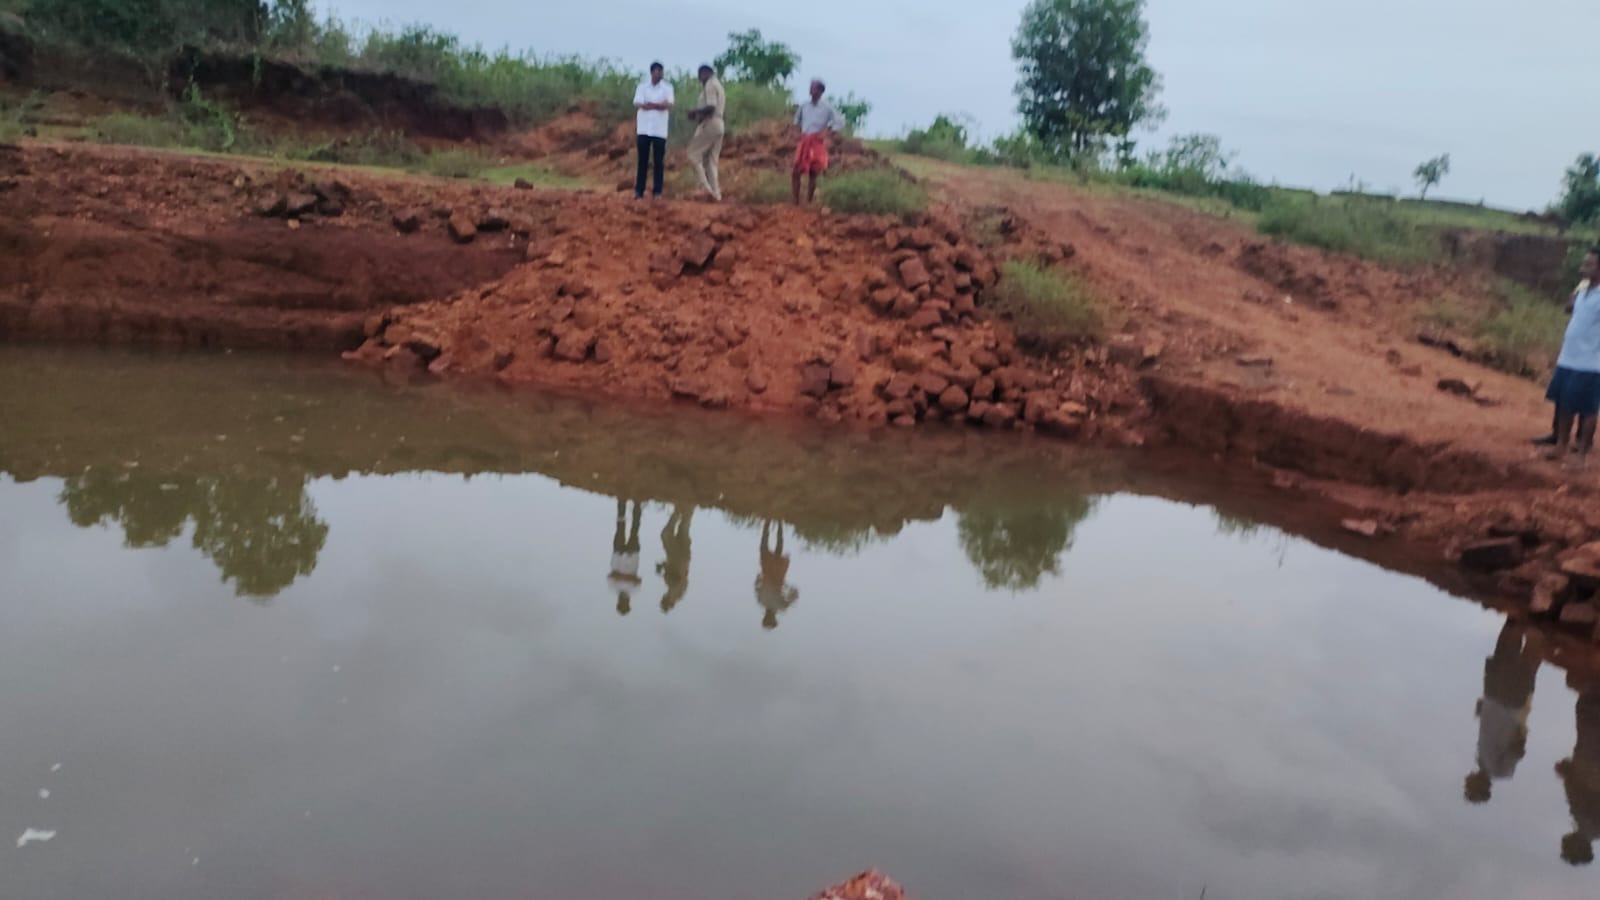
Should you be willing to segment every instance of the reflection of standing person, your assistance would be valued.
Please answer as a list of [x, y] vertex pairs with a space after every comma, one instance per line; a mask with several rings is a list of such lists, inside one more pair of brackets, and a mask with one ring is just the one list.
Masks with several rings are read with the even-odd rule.
[[1575, 830], [1562, 840], [1562, 858], [1572, 866], [1587, 865], [1594, 861], [1593, 843], [1600, 838], [1600, 686], [1590, 684], [1581, 689], [1576, 706], [1577, 739], [1571, 757], [1557, 764], [1556, 771], [1563, 782]]
[[691, 557], [691, 527], [694, 508], [675, 507], [661, 535], [665, 556], [665, 560], [657, 565], [657, 572], [662, 575], [667, 587], [661, 603], [662, 613], [669, 613], [684, 597], [687, 592]]
[[1480, 804], [1490, 801], [1493, 780], [1510, 780], [1526, 751], [1529, 716], [1541, 659], [1536, 639], [1528, 635], [1524, 627], [1508, 619], [1499, 636], [1493, 653], [1485, 663], [1483, 694], [1477, 705], [1479, 728], [1477, 755], [1477, 770], [1466, 778], [1465, 794], [1469, 802]]
[[658, 62], [651, 64], [649, 79], [638, 86], [634, 100], [637, 111], [637, 138], [638, 160], [635, 193], [636, 199], [644, 199], [648, 175], [654, 172], [652, 197], [658, 198], [662, 195], [664, 184], [664, 166], [671, 111], [675, 101], [673, 85], [664, 79], [664, 66]]
[[778, 626], [778, 615], [794, 605], [798, 598], [798, 591], [786, 584], [790, 560], [784, 553], [784, 532], [782, 523], [777, 524], [775, 545], [771, 544], [771, 529], [773, 524], [770, 520], [763, 523], [760, 557], [760, 573], [755, 583], [755, 592], [759, 605], [764, 609], [763, 628], [771, 631]]
[[631, 593], [643, 583], [638, 574], [641, 548], [639, 533], [642, 517], [642, 505], [635, 500], [632, 504], [631, 531], [627, 514], [628, 501], [619, 499], [617, 503], [617, 515], [610, 575], [608, 581], [611, 588], [618, 596], [617, 610], [620, 615], [628, 615], [631, 610]]

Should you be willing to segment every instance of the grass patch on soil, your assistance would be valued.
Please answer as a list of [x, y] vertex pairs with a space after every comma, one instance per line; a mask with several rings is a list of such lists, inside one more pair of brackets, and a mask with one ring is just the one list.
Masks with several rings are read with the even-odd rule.
[[521, 180], [531, 184], [536, 188], [565, 189], [582, 187], [584, 183], [581, 179], [573, 178], [534, 164], [516, 164], [512, 165], [494, 166], [480, 172], [478, 177], [491, 183], [503, 186], [510, 186]]
[[1387, 263], [1416, 263], [1438, 258], [1443, 251], [1436, 235], [1398, 212], [1394, 202], [1354, 197], [1280, 198], [1272, 199], [1261, 214], [1258, 226], [1262, 233], [1331, 251], [1348, 253]]
[[1042, 267], [1032, 262], [1010, 261], [1003, 266], [1000, 281], [988, 300], [989, 307], [1011, 321], [1019, 342], [1030, 349], [1044, 353], [1056, 353], [1070, 346], [1097, 338], [1104, 329], [1103, 316], [1097, 302], [1086, 285], [1076, 277]]
[[1550, 371], [1559, 355], [1569, 318], [1562, 306], [1513, 283], [1503, 282], [1499, 287], [1500, 305], [1476, 325], [1476, 335], [1481, 349], [1496, 367], [1515, 374], [1541, 376]]
[[821, 202], [835, 211], [848, 214], [863, 214], [908, 216], [925, 211], [928, 204], [928, 194], [921, 185], [907, 179], [894, 169], [884, 168], [845, 173], [830, 177], [823, 183]]
[[766, 206], [793, 203], [791, 177], [778, 172], [762, 171], [742, 180], [731, 192], [732, 198], [748, 204]]

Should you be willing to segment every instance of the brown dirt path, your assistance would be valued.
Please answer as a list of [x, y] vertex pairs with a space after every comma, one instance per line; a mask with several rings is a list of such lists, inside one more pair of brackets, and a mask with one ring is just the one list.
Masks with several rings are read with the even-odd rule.
[[[1168, 203], [1031, 180], [1018, 172], [935, 166], [930, 177], [944, 197], [963, 209], [1007, 206], [1036, 229], [1077, 248], [1073, 265], [1092, 281], [1142, 343], [1164, 343], [1161, 360], [1146, 382], [1175, 404], [1194, 401], [1193, 387], [1214, 390], [1235, 401], [1263, 401], [1319, 419], [1329, 419], [1426, 447], [1452, 448], [1542, 480], [1554, 475], [1531, 450], [1527, 439], [1548, 429], [1548, 411], [1539, 386], [1417, 343], [1416, 316], [1425, 305], [1446, 295], [1468, 296], [1481, 291], [1482, 277], [1439, 269], [1400, 273], [1359, 260], [1271, 241], [1252, 229]], [[1203, 433], [1215, 426], [1175, 408], [1165, 410], [1166, 425], [1208, 446], [1217, 442]], [[1477, 400], [1439, 390], [1444, 378], [1478, 386]]]

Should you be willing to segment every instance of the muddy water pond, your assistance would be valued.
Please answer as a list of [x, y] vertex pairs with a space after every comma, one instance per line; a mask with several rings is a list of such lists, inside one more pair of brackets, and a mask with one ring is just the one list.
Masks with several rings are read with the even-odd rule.
[[0, 348], [0, 897], [13, 898], [432, 900], [439, 898], [797, 898], [871, 865], [885, 869], [921, 898], [1427, 898], [1594, 897], [1600, 877], [1586, 862], [1600, 833], [1600, 687], [1543, 661], [1538, 644], [1492, 610], [1256, 519], [1293, 522], [1196, 473], [1189, 482], [1026, 441], [967, 435], [833, 435], [731, 417], [627, 411], [569, 400], [409, 383], [274, 358], [138, 356]]

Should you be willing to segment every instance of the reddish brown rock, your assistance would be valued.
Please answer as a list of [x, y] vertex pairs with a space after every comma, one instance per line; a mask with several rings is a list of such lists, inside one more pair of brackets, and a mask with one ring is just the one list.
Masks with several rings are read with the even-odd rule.
[[570, 362], [582, 362], [587, 358], [595, 342], [594, 336], [590, 333], [582, 331], [572, 331], [561, 337], [557, 341], [553, 352], [556, 358]]
[[814, 365], [807, 365], [802, 371], [799, 390], [801, 394], [819, 399], [827, 394], [830, 386], [831, 370], [828, 366]]
[[690, 237], [685, 243], [681, 249], [679, 257], [684, 264], [695, 270], [704, 270], [711, 262], [718, 250], [718, 242], [707, 233], [699, 233]]
[[1555, 573], [1550, 573], [1541, 578], [1534, 587], [1529, 611], [1534, 615], [1541, 616], [1555, 614], [1568, 595], [1571, 587], [1571, 580], [1566, 576]]
[[768, 390], [770, 383], [769, 379], [765, 372], [757, 367], [752, 367], [746, 374], [746, 385], [752, 394], [762, 395]]
[[849, 358], [836, 360], [830, 370], [829, 382], [832, 387], [840, 389], [852, 387], [856, 381], [856, 365]]
[[1495, 572], [1515, 567], [1522, 561], [1523, 549], [1521, 542], [1513, 537], [1476, 542], [1463, 547], [1461, 551], [1460, 562], [1466, 568], [1482, 572]]
[[977, 380], [972, 390], [972, 396], [975, 400], [992, 401], [998, 392], [998, 388], [994, 378], [990, 376], [984, 376]]
[[987, 350], [976, 350], [971, 355], [971, 360], [983, 373], [987, 374], [1000, 367], [1000, 361], [996, 354]]
[[596, 339], [593, 348], [593, 358], [598, 363], [604, 364], [609, 362], [613, 359], [614, 353], [611, 341], [604, 337]]
[[951, 385], [939, 397], [939, 406], [947, 412], [954, 413], [964, 411], [970, 403], [970, 397], [959, 386]]
[[1586, 602], [1580, 603], [1569, 603], [1563, 606], [1560, 612], [1559, 621], [1564, 625], [1585, 628], [1593, 628], [1600, 620], [1600, 612], [1593, 604]]
[[938, 311], [924, 307], [912, 316], [907, 325], [915, 330], [927, 330], [939, 326], [943, 321], [942, 317]]
[[934, 372], [923, 372], [917, 379], [917, 388], [925, 394], [931, 397], [940, 397], [950, 386], [948, 379]]
[[463, 244], [471, 243], [477, 237], [478, 229], [471, 217], [462, 212], [457, 212], [451, 216], [448, 222], [448, 231], [450, 236], [456, 243]]
[[916, 378], [911, 374], [900, 372], [890, 377], [881, 390], [882, 396], [888, 400], [907, 400], [917, 388]]
[[392, 215], [392, 223], [396, 230], [403, 234], [411, 234], [420, 230], [423, 220], [423, 213], [415, 208], [396, 212]]
[[921, 260], [916, 258], [909, 258], [900, 263], [898, 269], [902, 283], [906, 289], [914, 291], [930, 283], [931, 278], [925, 266]]
[[476, 224], [480, 232], [490, 233], [504, 231], [510, 227], [510, 220], [508, 214], [503, 210], [496, 208], [490, 208], [479, 217]]
[[891, 287], [885, 287], [874, 291], [869, 296], [869, 303], [882, 314], [890, 314], [902, 293], [896, 289]]
[[1017, 413], [1015, 408], [1008, 404], [994, 404], [987, 409], [982, 418], [985, 425], [994, 428], [1005, 428], [1013, 424], [1017, 419]]

